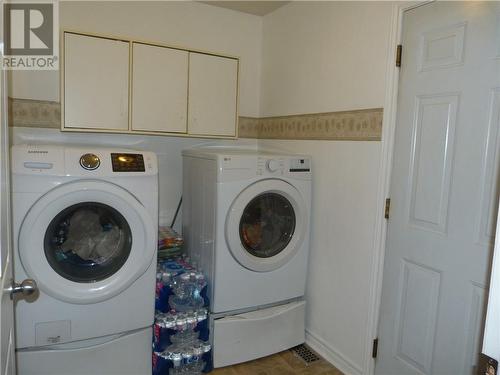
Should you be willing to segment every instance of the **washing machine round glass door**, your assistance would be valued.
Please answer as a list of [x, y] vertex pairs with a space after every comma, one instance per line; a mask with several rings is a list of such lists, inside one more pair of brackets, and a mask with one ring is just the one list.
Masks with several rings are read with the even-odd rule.
[[69, 280], [77, 282], [95, 282], [103, 280], [113, 275], [121, 268], [128, 258], [132, 245], [132, 233], [128, 222], [120, 212], [106, 204], [91, 201], [78, 203], [65, 208], [51, 220], [45, 232], [44, 242], [43, 240], [45, 256], [51, 267], [60, 275]]
[[35, 279], [42, 291], [56, 298], [73, 303], [89, 303], [105, 300], [121, 292], [143, 274], [153, 261], [156, 247], [156, 229], [150, 216], [140, 202], [132, 195], [122, 188], [110, 183], [94, 181], [68, 183], [55, 188], [41, 198], [31, 207], [22, 224], [19, 237], [19, 251], [22, 264], [29, 276]]
[[243, 266], [254, 271], [265, 272], [274, 270], [282, 266], [294, 256], [302, 244], [308, 223], [308, 214], [303, 199], [297, 189], [287, 182], [277, 179], [267, 179], [255, 183], [240, 193], [233, 203], [226, 219], [226, 239], [230, 250], [235, 259]]

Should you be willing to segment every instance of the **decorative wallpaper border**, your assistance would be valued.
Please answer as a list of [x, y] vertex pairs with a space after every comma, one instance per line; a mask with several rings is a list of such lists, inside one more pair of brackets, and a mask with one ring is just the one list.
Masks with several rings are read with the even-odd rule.
[[60, 128], [61, 113], [60, 110], [60, 103], [51, 101], [44, 101], [23, 99], [9, 98], [8, 102], [9, 118], [9, 126], [31, 127]]
[[[383, 112], [382, 108], [336, 112], [259, 118], [245, 117], [239, 117], [239, 138], [276, 139], [332, 140], [377, 141], [381, 140]], [[45, 101], [9, 98], [9, 126], [30, 127], [60, 128], [60, 103], [51, 101]]]
[[323, 113], [261, 118], [240, 117], [239, 122], [239, 136], [245, 138], [272, 139], [293, 139], [316, 140], [344, 140], [367, 141], [381, 141], [383, 110], [382, 108]]

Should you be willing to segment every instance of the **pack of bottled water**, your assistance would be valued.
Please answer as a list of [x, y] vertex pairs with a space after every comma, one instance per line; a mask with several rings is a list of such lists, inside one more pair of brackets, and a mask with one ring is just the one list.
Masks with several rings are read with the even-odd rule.
[[192, 375], [210, 372], [212, 369], [211, 364], [211, 346], [208, 342], [204, 342], [200, 340], [196, 340], [186, 345], [176, 343], [161, 352], [154, 352], [153, 357], [153, 375], [161, 375], [165, 374], [172, 375]]
[[209, 340], [209, 330], [207, 284], [205, 277], [189, 262], [189, 258], [182, 256], [175, 259], [160, 260], [157, 268], [155, 309], [156, 307], [153, 341], [153, 375], [186, 375], [206, 373], [212, 370], [212, 350]]

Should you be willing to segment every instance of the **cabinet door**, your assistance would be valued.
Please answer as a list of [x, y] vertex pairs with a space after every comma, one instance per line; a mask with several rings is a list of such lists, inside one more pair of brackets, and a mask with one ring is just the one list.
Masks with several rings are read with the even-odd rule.
[[115, 40], [69, 33], [64, 33], [64, 128], [81, 128], [115, 130], [128, 130], [129, 51], [129, 43]]
[[238, 67], [238, 61], [234, 59], [196, 53], [190, 53], [189, 70], [189, 92], [188, 115], [188, 133], [195, 135], [236, 136], [237, 83]]
[[132, 107], [132, 130], [170, 132], [186, 133], [187, 127], [188, 54], [186, 51], [135, 43], [133, 43], [133, 52]]

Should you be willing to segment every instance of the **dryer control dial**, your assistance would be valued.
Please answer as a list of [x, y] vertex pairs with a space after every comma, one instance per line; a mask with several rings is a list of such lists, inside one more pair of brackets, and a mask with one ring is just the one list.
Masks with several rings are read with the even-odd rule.
[[98, 156], [94, 154], [90, 153], [89, 153], [82, 155], [80, 158], [80, 164], [84, 169], [89, 170], [93, 170], [97, 169], [100, 165], [100, 160]]
[[266, 167], [269, 172], [274, 172], [280, 169], [280, 165], [279, 161], [278, 161], [274, 159], [269, 159], [266, 163]]

